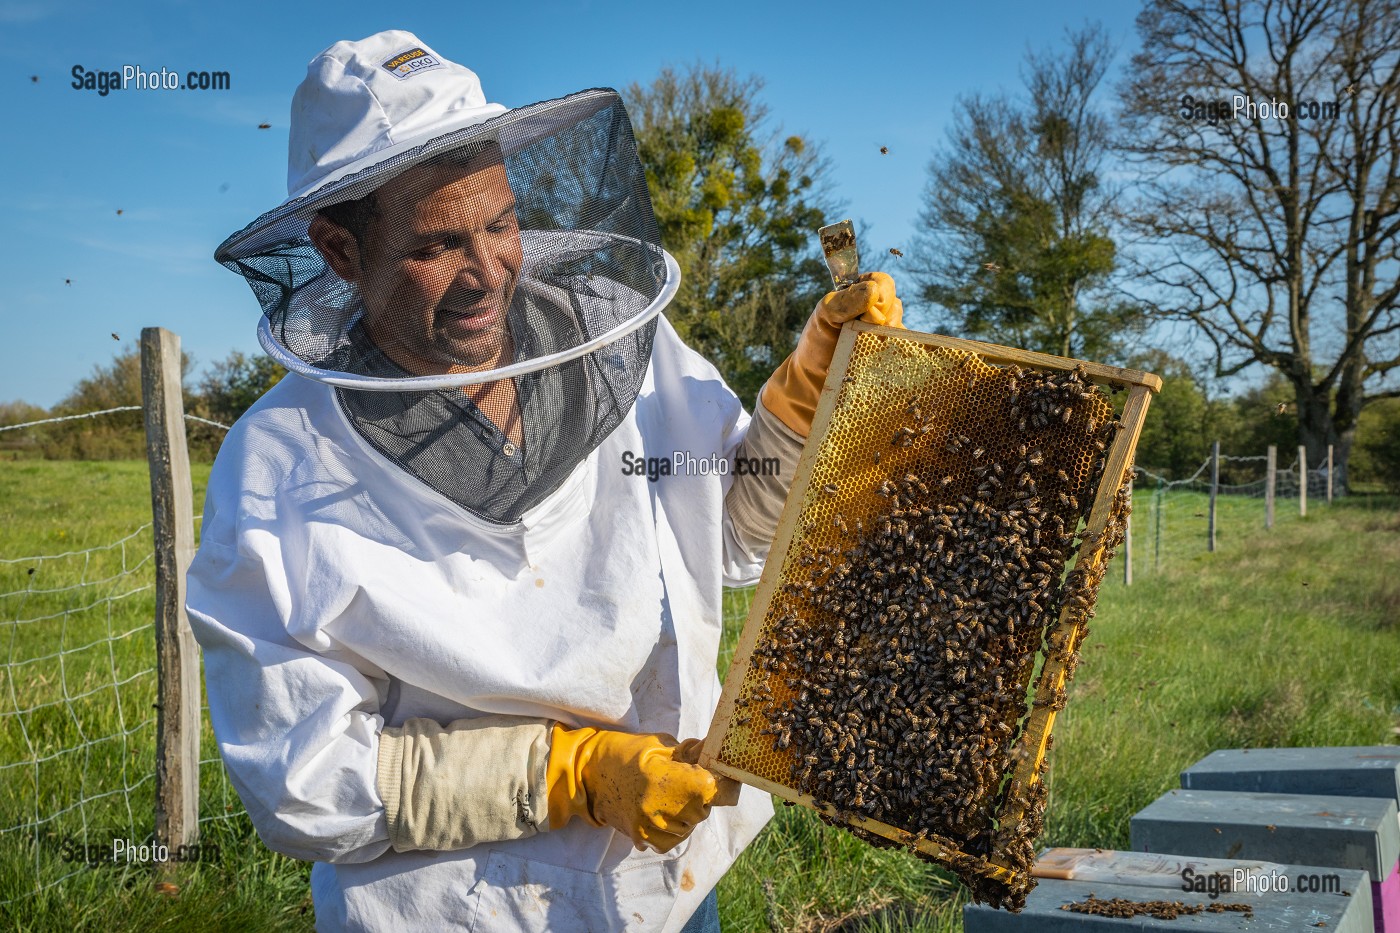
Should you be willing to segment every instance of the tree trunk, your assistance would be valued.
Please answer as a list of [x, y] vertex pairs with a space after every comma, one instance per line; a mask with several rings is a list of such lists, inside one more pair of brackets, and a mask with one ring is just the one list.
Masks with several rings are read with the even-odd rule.
[[[1333, 445], [1334, 494], [1346, 495], [1346, 465], [1355, 431], [1354, 423], [1344, 437], [1338, 430], [1338, 425], [1325, 390], [1321, 390], [1309, 383], [1305, 388], [1295, 386], [1298, 414], [1298, 442], [1306, 448], [1308, 461], [1314, 471], [1326, 464], [1328, 444]], [[1306, 482], [1306, 477], [1300, 476], [1299, 483]]]

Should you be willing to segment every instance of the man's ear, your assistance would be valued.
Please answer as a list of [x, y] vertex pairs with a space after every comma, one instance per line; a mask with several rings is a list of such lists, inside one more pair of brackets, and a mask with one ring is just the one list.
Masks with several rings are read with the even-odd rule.
[[352, 284], [357, 281], [362, 269], [359, 243], [350, 231], [318, 214], [312, 220], [307, 231], [313, 243], [330, 267], [340, 278]]

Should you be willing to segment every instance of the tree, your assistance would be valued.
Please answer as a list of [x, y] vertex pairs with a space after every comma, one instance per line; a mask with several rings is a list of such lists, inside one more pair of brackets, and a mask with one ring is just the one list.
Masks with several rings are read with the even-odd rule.
[[1141, 43], [1123, 91], [1129, 156], [1143, 171], [1142, 193], [1129, 218], [1145, 240], [1137, 271], [1145, 287], [1139, 296], [1159, 319], [1185, 322], [1211, 341], [1216, 375], [1229, 376], [1259, 364], [1287, 379], [1296, 404], [1299, 443], [1307, 445], [1310, 462], [1321, 462], [1328, 444], [1335, 444], [1335, 477], [1343, 490], [1358, 417], [1367, 403], [1400, 394], [1385, 378], [1400, 365], [1400, 286], [1396, 274], [1400, 240], [1400, 0], [1150, 0], [1137, 20]]
[[[70, 421], [44, 427], [42, 441], [45, 457], [59, 459], [139, 459], [145, 457], [145, 438], [142, 411], [135, 410]], [[90, 375], [80, 381], [51, 411], [54, 416], [73, 415], [131, 406], [142, 407], [141, 356], [139, 348], [126, 346], [107, 365], [95, 365]], [[188, 374], [193, 362], [189, 354], [182, 354], [182, 378]], [[192, 399], [186, 390], [185, 404], [188, 410]]]
[[758, 99], [763, 83], [756, 77], [740, 78], [731, 70], [696, 65], [681, 74], [667, 67], [649, 86], [631, 85], [625, 95], [664, 247], [675, 256], [682, 272], [680, 289], [667, 315], [685, 341], [712, 361], [739, 395], [751, 402], [774, 367], [788, 354], [813, 306], [830, 285], [814, 231], [827, 221], [831, 207], [823, 181], [829, 165], [807, 138], [768, 130], [767, 109]]
[[1183, 360], [1163, 351], [1149, 351], [1129, 359], [1129, 366], [1158, 374], [1163, 380], [1162, 389], [1153, 400], [1136, 448], [1135, 463], [1171, 479], [1179, 479], [1191, 475], [1206, 457], [1214, 440], [1226, 441], [1234, 433], [1235, 421], [1233, 407]]
[[1387, 399], [1369, 407], [1362, 413], [1360, 439], [1353, 460], [1354, 479], [1382, 483], [1392, 493], [1400, 494], [1400, 399]]
[[234, 350], [223, 360], [214, 363], [200, 381], [198, 395], [200, 405], [209, 419], [230, 425], [235, 421], [264, 394], [281, 380], [288, 371], [269, 356], [260, 354], [250, 357], [240, 351]]
[[1062, 55], [1027, 53], [1024, 75], [1025, 99], [976, 95], [958, 100], [946, 146], [933, 157], [910, 264], [922, 299], [941, 308], [945, 326], [971, 336], [1066, 356], [1112, 357], [1140, 318], [1135, 306], [1115, 299], [1107, 286], [1117, 266], [1115, 243], [1108, 230], [1114, 189], [1103, 181], [1104, 165], [1111, 152], [1108, 122], [1094, 100], [1112, 53], [1102, 28], [1089, 27], [1068, 37], [1068, 48]]
[[[41, 428], [28, 428], [16, 430], [0, 432], [0, 451], [11, 457], [30, 456], [39, 454], [41, 450]], [[22, 400], [15, 401], [0, 403], [0, 427], [17, 425], [44, 419], [49, 415], [45, 409]]]

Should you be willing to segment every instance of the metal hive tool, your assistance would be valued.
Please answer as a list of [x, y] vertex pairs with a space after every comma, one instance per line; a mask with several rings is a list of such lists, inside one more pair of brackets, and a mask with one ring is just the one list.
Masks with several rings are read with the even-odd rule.
[[[1156, 375], [856, 322], [841, 337], [806, 447], [703, 749], [701, 764], [821, 814], [876, 843], [903, 845], [956, 871], [979, 899], [1018, 910], [1031, 886], [1032, 842], [1043, 822], [1045, 753], [1105, 567], [1123, 533], [1131, 459]], [[1032, 550], [1029, 520], [1056, 528], [1060, 562], [1032, 566], [1026, 555], [1046, 552], [1037, 526]], [[1052, 406], [1049, 386], [1074, 402]], [[997, 533], [1015, 527], [1024, 537]]]

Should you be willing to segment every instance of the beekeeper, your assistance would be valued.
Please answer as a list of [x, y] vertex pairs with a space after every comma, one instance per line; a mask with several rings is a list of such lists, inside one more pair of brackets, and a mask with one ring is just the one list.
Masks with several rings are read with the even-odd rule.
[[[698, 744], [716, 705], [722, 586], [756, 581], [843, 322], [854, 317], [897, 325], [902, 312], [891, 279], [878, 275], [819, 303], [794, 352], [769, 381], [752, 420], [712, 366], [685, 346], [660, 312], [676, 290], [678, 270], [659, 238], [627, 116], [616, 92], [597, 89], [513, 110], [486, 102], [476, 75], [402, 31], [334, 45], [313, 60], [291, 106], [288, 200], [221, 244], [215, 258], [244, 275], [264, 308], [258, 331], [265, 350], [292, 371], [230, 430], [209, 479], [199, 551], [188, 575], [188, 613], [204, 654], [211, 719], [230, 778], [268, 847], [310, 861], [318, 930], [718, 930], [713, 886], [771, 815], [770, 799], [698, 767]], [[651, 482], [621, 468], [627, 457], [664, 457], [692, 467]], [[780, 462], [780, 475], [733, 469], [736, 459]]]

